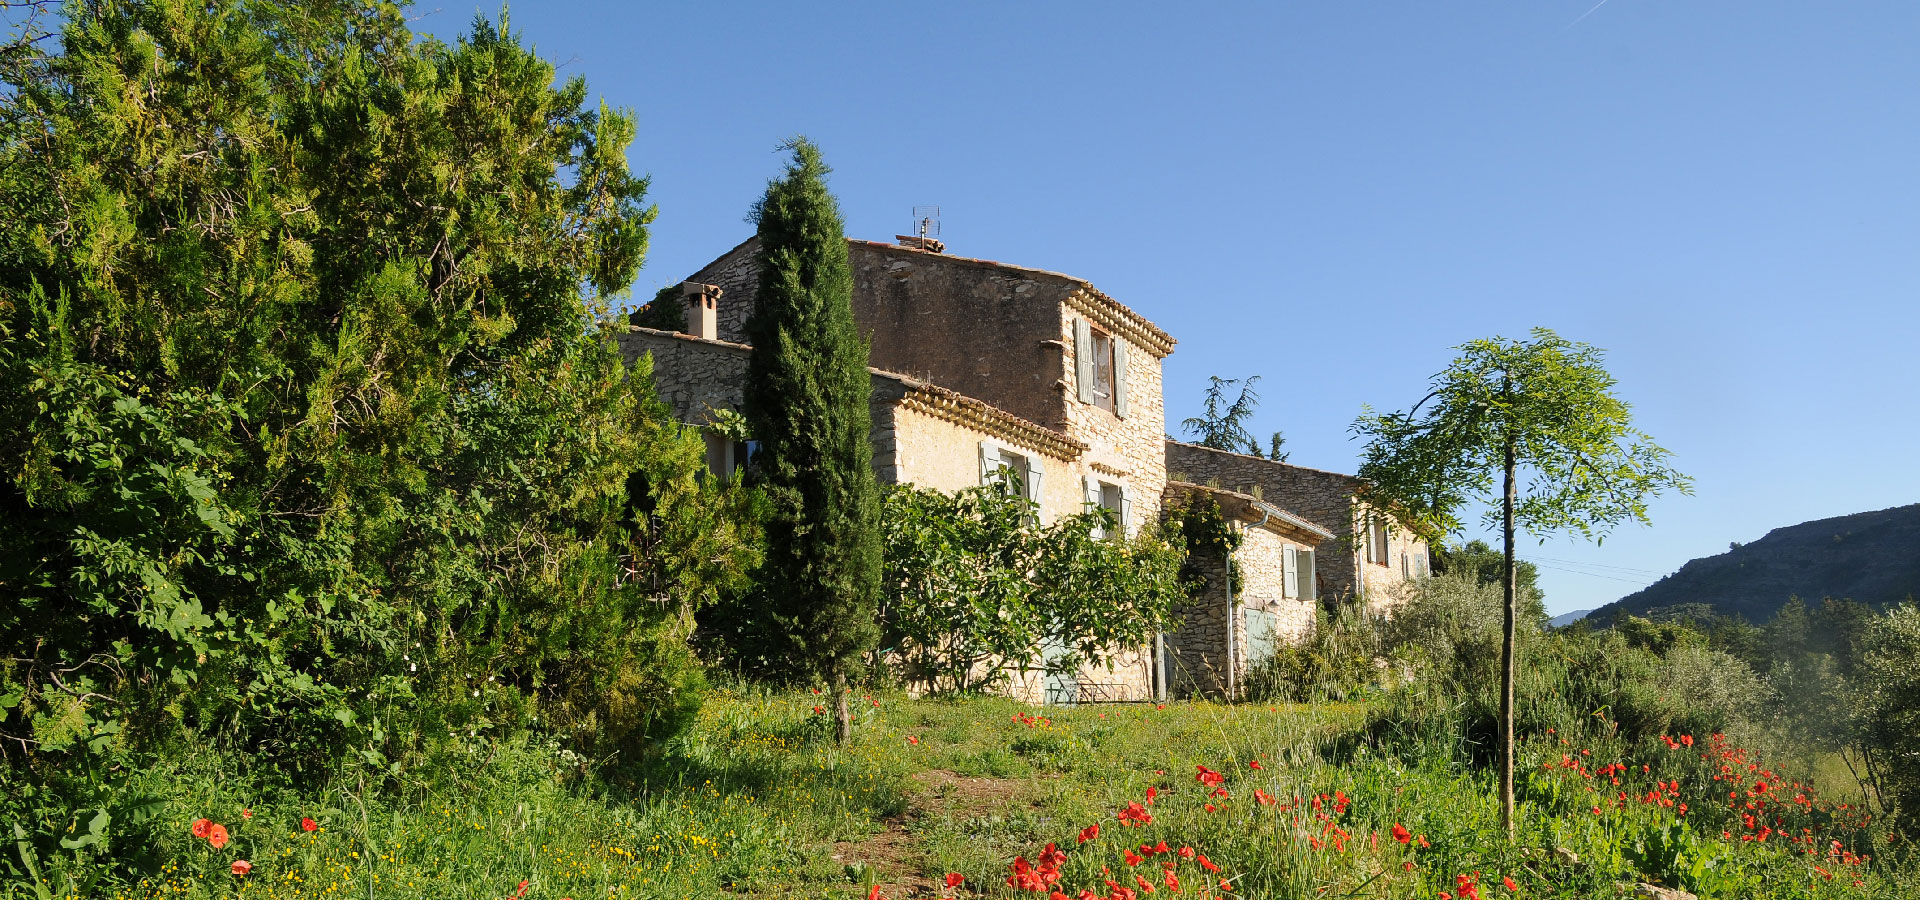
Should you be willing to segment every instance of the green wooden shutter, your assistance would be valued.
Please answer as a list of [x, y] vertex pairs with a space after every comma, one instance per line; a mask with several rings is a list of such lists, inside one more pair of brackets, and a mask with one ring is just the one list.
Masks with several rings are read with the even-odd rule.
[[1075, 369], [1078, 399], [1084, 403], [1092, 403], [1094, 399], [1094, 364], [1092, 346], [1092, 335], [1089, 323], [1084, 319], [1075, 318], [1074, 326]]

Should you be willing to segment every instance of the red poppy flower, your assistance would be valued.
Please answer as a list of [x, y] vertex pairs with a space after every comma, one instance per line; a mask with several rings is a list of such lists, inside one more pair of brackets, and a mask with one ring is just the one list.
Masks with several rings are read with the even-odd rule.
[[1136, 874], [1136, 881], [1144, 892], [1151, 893], [1156, 889], [1143, 876]]
[[[1509, 876], [1502, 876], [1502, 884], [1510, 891], [1518, 892], [1518, 884]], [[1690, 737], [1685, 739], [1690, 742]]]
[[229, 841], [229, 835], [227, 830], [223, 825], [216, 823], [210, 826], [206, 838], [211, 846], [217, 849], [223, 848]]
[[1410, 842], [1412, 838], [1410, 831], [1402, 824], [1396, 823], [1392, 829], [1392, 834], [1395, 840], [1401, 843], [1405, 844]]
[[232, 874], [239, 876], [244, 876], [249, 874], [253, 866], [249, 860], [241, 859], [233, 862], [230, 867]]
[[882, 900], [880, 892], [880, 888], [877, 884], [871, 887], [867, 900]]
[[1136, 855], [1132, 850], [1123, 851], [1123, 861], [1129, 866], [1136, 866], [1143, 862], [1143, 857]]
[[964, 877], [957, 873], [948, 873], [945, 877], [945, 883], [948, 888], [957, 888], [964, 882]]
[[1169, 889], [1176, 891], [1180, 890], [1180, 883], [1173, 869], [1166, 869], [1163, 882]]
[[518, 885], [514, 895], [516, 898], [524, 896], [529, 886], [530, 882], [527, 880], [523, 880]]
[[1249, 763], [1249, 767], [1254, 770], [1262, 770], [1262, 767], [1257, 758]]
[[1209, 872], [1220, 872], [1220, 867], [1211, 861], [1203, 854], [1197, 856], [1197, 861], [1202, 868]]
[[1152, 805], [1156, 797], [1158, 792], [1156, 787], [1148, 786], [1146, 793], [1146, 805]]
[[1099, 832], [1099, 827], [1097, 823], [1087, 827], [1081, 831], [1078, 837], [1078, 843], [1084, 843], [1097, 839]]
[[204, 818], [200, 818], [191, 823], [190, 830], [193, 836], [197, 838], [205, 838], [208, 834], [213, 824], [211, 820]]
[[253, 815], [251, 808], [244, 808], [241, 813], [243, 819], [251, 819]]
[[916, 736], [909, 735], [906, 740], [911, 745], [917, 745], [920, 743], [920, 739]]

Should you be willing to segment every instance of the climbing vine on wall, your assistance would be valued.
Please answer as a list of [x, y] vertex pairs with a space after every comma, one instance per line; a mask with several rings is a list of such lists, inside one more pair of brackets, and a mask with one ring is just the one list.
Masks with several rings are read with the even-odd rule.
[[1203, 560], [1219, 559], [1223, 561], [1227, 572], [1229, 592], [1237, 595], [1241, 586], [1241, 575], [1233, 557], [1244, 537], [1230, 526], [1217, 500], [1210, 497], [1196, 495], [1168, 507], [1167, 516], [1176, 525], [1185, 542], [1187, 554], [1180, 572], [1180, 579], [1190, 598], [1197, 598], [1211, 585], [1212, 579], [1202, 565]]

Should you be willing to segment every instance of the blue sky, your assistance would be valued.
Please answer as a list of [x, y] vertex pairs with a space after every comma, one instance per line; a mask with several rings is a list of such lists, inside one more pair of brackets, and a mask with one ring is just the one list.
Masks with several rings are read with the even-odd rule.
[[[511, 26], [598, 95], [640, 117], [632, 164], [650, 175], [660, 214], [636, 297], [682, 278], [750, 233], [743, 215], [779, 167], [778, 141], [802, 132], [824, 147], [851, 236], [885, 240], [908, 229], [913, 205], [939, 204], [949, 252], [1074, 273], [1150, 317], [1181, 341], [1166, 365], [1168, 427], [1197, 411], [1207, 375], [1262, 376], [1256, 434], [1285, 430], [1295, 463], [1351, 471], [1360, 449], [1347, 430], [1362, 405], [1404, 409], [1463, 341], [1544, 326], [1605, 349], [1620, 393], [1697, 489], [1655, 502], [1651, 528], [1624, 527], [1599, 547], [1567, 539], [1523, 543], [1556, 612], [1607, 603], [1691, 559], [1800, 521], [1920, 501], [1920, 111], [1920, 4], [1537, 0], [1533, 2], [1204, 4], [514, 4]], [[415, 27], [448, 37], [466, 27], [473, 10], [424, 6]]]

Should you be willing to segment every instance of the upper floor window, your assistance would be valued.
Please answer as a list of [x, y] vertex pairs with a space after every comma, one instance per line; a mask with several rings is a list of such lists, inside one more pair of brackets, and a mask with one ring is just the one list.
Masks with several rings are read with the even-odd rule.
[[1074, 323], [1075, 341], [1075, 371], [1080, 401], [1099, 407], [1123, 418], [1128, 415], [1127, 380], [1127, 344], [1107, 332], [1094, 328], [1086, 319], [1075, 319]]
[[1110, 412], [1114, 410], [1113, 359], [1114, 342], [1110, 336], [1095, 329], [1091, 334], [1091, 350], [1093, 362], [1093, 383], [1094, 405]]
[[1372, 517], [1369, 521], [1368, 550], [1368, 561], [1384, 566], [1391, 566], [1391, 559], [1387, 526], [1384, 520], [1378, 517]]

